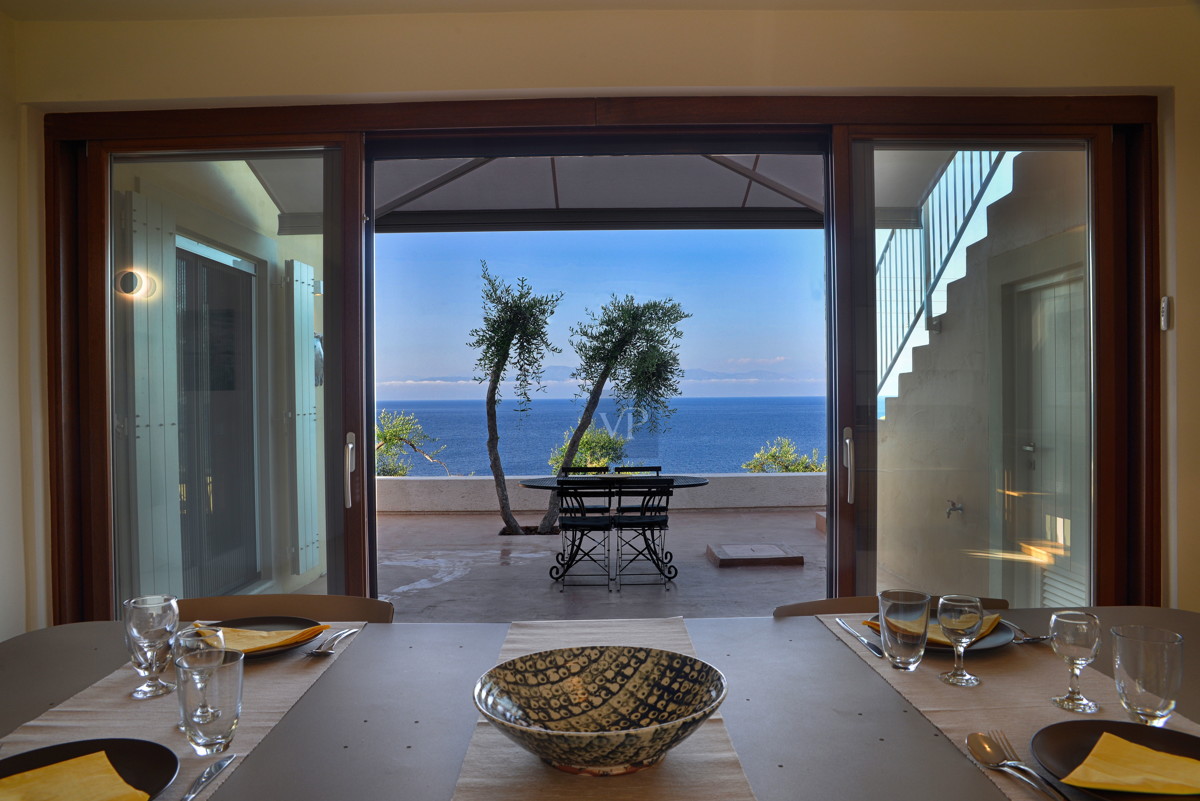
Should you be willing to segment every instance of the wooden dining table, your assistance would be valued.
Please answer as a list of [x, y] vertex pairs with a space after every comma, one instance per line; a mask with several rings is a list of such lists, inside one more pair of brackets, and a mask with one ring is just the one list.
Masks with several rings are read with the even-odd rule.
[[[849, 646], [815, 617], [685, 619], [697, 655], [725, 672], [730, 691], [720, 711], [746, 775], [758, 801], [797, 801], [801, 799], [877, 799], [920, 801], [936, 798], [998, 801], [1006, 797], [988, 777]], [[476, 679], [494, 663], [509, 626], [502, 623], [369, 624], [211, 796], [215, 800], [361, 798], [442, 801], [450, 800], [478, 717], [470, 696]], [[128, 660], [118, 622], [89, 622], [37, 630], [0, 643], [0, 738], [102, 678]], [[1105, 626], [1139, 622], [1179, 631], [1187, 641], [1200, 642], [1200, 613], [1148, 607], [1094, 608]], [[1178, 713], [1195, 719], [1200, 713], [1200, 658], [1188, 662]], [[1052, 609], [1008, 610], [1003, 616], [1036, 633], [1045, 633]], [[982, 676], [1008, 649], [1046, 646], [1013, 645], [971, 655], [972, 667]], [[1108, 636], [1094, 666], [1111, 676]], [[171, 786], [159, 798], [179, 799], [186, 788]], [[579, 781], [622, 781], [619, 777]], [[0, 746], [0, 758], [13, 755]], [[529, 758], [516, 749], [513, 758]]]

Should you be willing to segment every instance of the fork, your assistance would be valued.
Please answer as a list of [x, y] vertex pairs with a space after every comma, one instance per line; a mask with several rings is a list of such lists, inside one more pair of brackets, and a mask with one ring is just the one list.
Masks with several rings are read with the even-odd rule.
[[1065, 796], [1056, 788], [1047, 781], [1029, 765], [1021, 760], [1016, 750], [1003, 730], [991, 730], [988, 734], [1000, 747], [1005, 758], [1005, 764], [1026, 774], [1056, 797], [1067, 801]]
[[1050, 639], [1052, 635], [1032, 635], [1018, 625], [1007, 620], [1002, 619], [1002, 623], [1010, 629], [1015, 635], [1014, 643], [1019, 644], [1042, 641]]
[[338, 631], [326, 638], [320, 645], [304, 653], [308, 656], [325, 656], [332, 655], [336, 646], [345, 638], [359, 631], [361, 629], [351, 628], [347, 628]]

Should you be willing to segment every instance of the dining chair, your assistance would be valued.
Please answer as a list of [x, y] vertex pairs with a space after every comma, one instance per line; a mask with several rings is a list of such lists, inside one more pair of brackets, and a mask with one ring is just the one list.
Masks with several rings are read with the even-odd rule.
[[618, 466], [612, 469], [615, 474], [652, 474], [657, 477], [661, 475], [662, 467], [657, 465], [640, 466], [633, 465], [629, 466]]
[[600, 475], [609, 473], [609, 467], [607, 464], [602, 466], [582, 466], [562, 467], [563, 474], [567, 476], [578, 475]]
[[[618, 592], [623, 583], [648, 583], [625, 580], [635, 576], [651, 576], [653, 584], [660, 582], [669, 589], [669, 584], [678, 574], [678, 568], [672, 564], [673, 554], [665, 548], [665, 538], [669, 522], [669, 503], [673, 493], [671, 478], [638, 478], [623, 480], [617, 484], [617, 513], [612, 518], [616, 537], [613, 576]], [[654, 570], [643, 569], [648, 565]]]
[[[848, 596], [793, 603], [780, 606], [774, 610], [773, 616], [777, 618], [793, 616], [806, 616], [826, 614], [858, 614], [877, 613], [879, 609], [878, 596]], [[981, 604], [985, 609], [996, 610], [1009, 609], [1009, 603], [1006, 599], [980, 597]], [[931, 613], [935, 613], [939, 596], [931, 596]]]
[[300, 616], [322, 621], [365, 621], [369, 623], [392, 623], [395, 610], [390, 602], [373, 598], [339, 595], [305, 594], [247, 594], [179, 599], [179, 618], [186, 621], [201, 620], [211, 621], [264, 616]]
[[611, 550], [610, 535], [614, 522], [609, 512], [609, 504], [613, 489], [611, 482], [605, 480], [560, 478], [555, 491], [559, 504], [558, 526], [561, 538], [561, 551], [555, 555], [556, 564], [549, 571], [552, 580], [560, 583], [560, 591], [564, 590], [570, 575], [572, 584], [600, 584], [599, 578], [611, 590]]

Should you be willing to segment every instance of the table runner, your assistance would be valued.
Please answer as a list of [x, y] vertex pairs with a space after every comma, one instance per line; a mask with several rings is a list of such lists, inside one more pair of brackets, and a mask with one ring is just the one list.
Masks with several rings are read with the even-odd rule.
[[[855, 652], [950, 740], [959, 750], [966, 754], [965, 736], [974, 731], [1003, 730], [1023, 760], [1036, 764], [1029, 747], [1032, 736], [1043, 727], [1063, 721], [1091, 719], [1128, 720], [1117, 694], [1113, 679], [1088, 666], [1081, 674], [1080, 688], [1084, 695], [1100, 704], [1101, 710], [1092, 716], [1059, 709], [1048, 699], [1066, 692], [1070, 673], [1064, 660], [1054, 653], [1048, 642], [1020, 644], [966, 654], [965, 669], [981, 678], [981, 685], [967, 689], [944, 684], [937, 675], [954, 667], [952, 653], [928, 651], [916, 672], [893, 670], [887, 660], [874, 657], [836, 623], [834, 615], [822, 615], [817, 618], [848, 647]], [[984, 771], [1007, 797], [1022, 801], [1045, 798], [1021, 782], [996, 770]], [[1200, 726], [1176, 712], [1166, 727], [1200, 735]], [[855, 628], [871, 615], [839, 615]]]
[[[684, 742], [672, 749], [659, 765], [628, 775], [602, 778], [568, 774], [548, 766], [497, 731], [482, 718], [477, 722], [457, 784], [453, 801], [535, 801], [568, 797], [575, 801], [754, 801], [754, 796], [718, 711]], [[626, 645], [658, 648], [696, 655], [682, 618], [644, 620], [559, 621], [513, 622], [497, 661], [542, 650], [589, 645]]]
[[[173, 783], [156, 798], [162, 801], [176, 801], [182, 798], [200, 772], [219, 757], [198, 757], [176, 727], [180, 718], [176, 693], [143, 700], [132, 699], [130, 692], [143, 681], [128, 662], [104, 678], [0, 739], [0, 759], [54, 744], [98, 738], [128, 738], [154, 741], [171, 749], [180, 758], [179, 772]], [[242, 709], [231, 749], [240, 756], [196, 797], [204, 800], [239, 766], [246, 756], [345, 649], [353, 646], [353, 637], [329, 657], [313, 658], [305, 657], [306, 644], [275, 656], [245, 661]], [[332, 629], [364, 626], [364, 622], [331, 622]], [[7, 688], [17, 693], [20, 688]]]

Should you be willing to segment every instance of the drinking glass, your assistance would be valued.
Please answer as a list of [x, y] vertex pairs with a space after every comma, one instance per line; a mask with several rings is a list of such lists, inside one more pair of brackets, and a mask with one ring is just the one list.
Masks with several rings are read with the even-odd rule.
[[938, 621], [945, 636], [951, 642], [954, 652], [955, 665], [952, 671], [940, 674], [939, 678], [946, 683], [957, 686], [975, 686], [981, 683], [980, 679], [966, 671], [963, 664], [965, 648], [972, 642], [979, 632], [983, 621], [983, 614], [980, 599], [974, 596], [958, 595], [945, 595], [940, 599], [938, 607]]
[[1121, 702], [1134, 721], [1157, 727], [1163, 726], [1172, 714], [1182, 679], [1183, 638], [1180, 634], [1163, 629], [1140, 625], [1125, 625], [1111, 628], [1115, 640], [1113, 650], [1115, 683]]
[[881, 637], [884, 653], [894, 669], [914, 671], [923, 658], [926, 644], [930, 596], [922, 592], [910, 590], [885, 590], [879, 594], [879, 620]]
[[179, 701], [185, 736], [195, 752], [202, 756], [215, 754], [226, 750], [231, 742], [240, 716], [242, 701], [244, 654], [240, 651], [224, 649], [209, 649], [188, 653], [175, 660], [179, 683]]
[[170, 660], [172, 637], [178, 626], [179, 616], [176, 597], [168, 595], [147, 595], [129, 599], [123, 602], [123, 614], [126, 643], [131, 656], [131, 661], [138, 674], [147, 680], [132, 692], [133, 698], [144, 699], [158, 696], [171, 692], [175, 687], [159, 678]]
[[1099, 645], [1100, 635], [1100, 620], [1093, 614], [1082, 612], [1062, 611], [1052, 614], [1050, 626], [1051, 641], [1054, 651], [1067, 662], [1070, 668], [1070, 680], [1068, 692], [1064, 695], [1052, 698], [1053, 703], [1062, 708], [1083, 713], [1096, 713], [1099, 709], [1098, 704], [1084, 697], [1078, 686], [1082, 668], [1093, 661]]
[[[191, 626], [176, 633], [172, 647], [172, 655], [175, 660], [189, 653], [198, 651], [224, 648], [224, 641], [223, 632], [219, 628], [200, 626]], [[206, 688], [203, 677], [196, 677], [202, 684], [197, 688], [201, 697], [201, 704], [195, 713], [203, 722], [212, 715], [214, 711], [203, 698]], [[180, 731], [184, 731], [184, 723], [181, 712], [181, 717], [177, 726]]]

